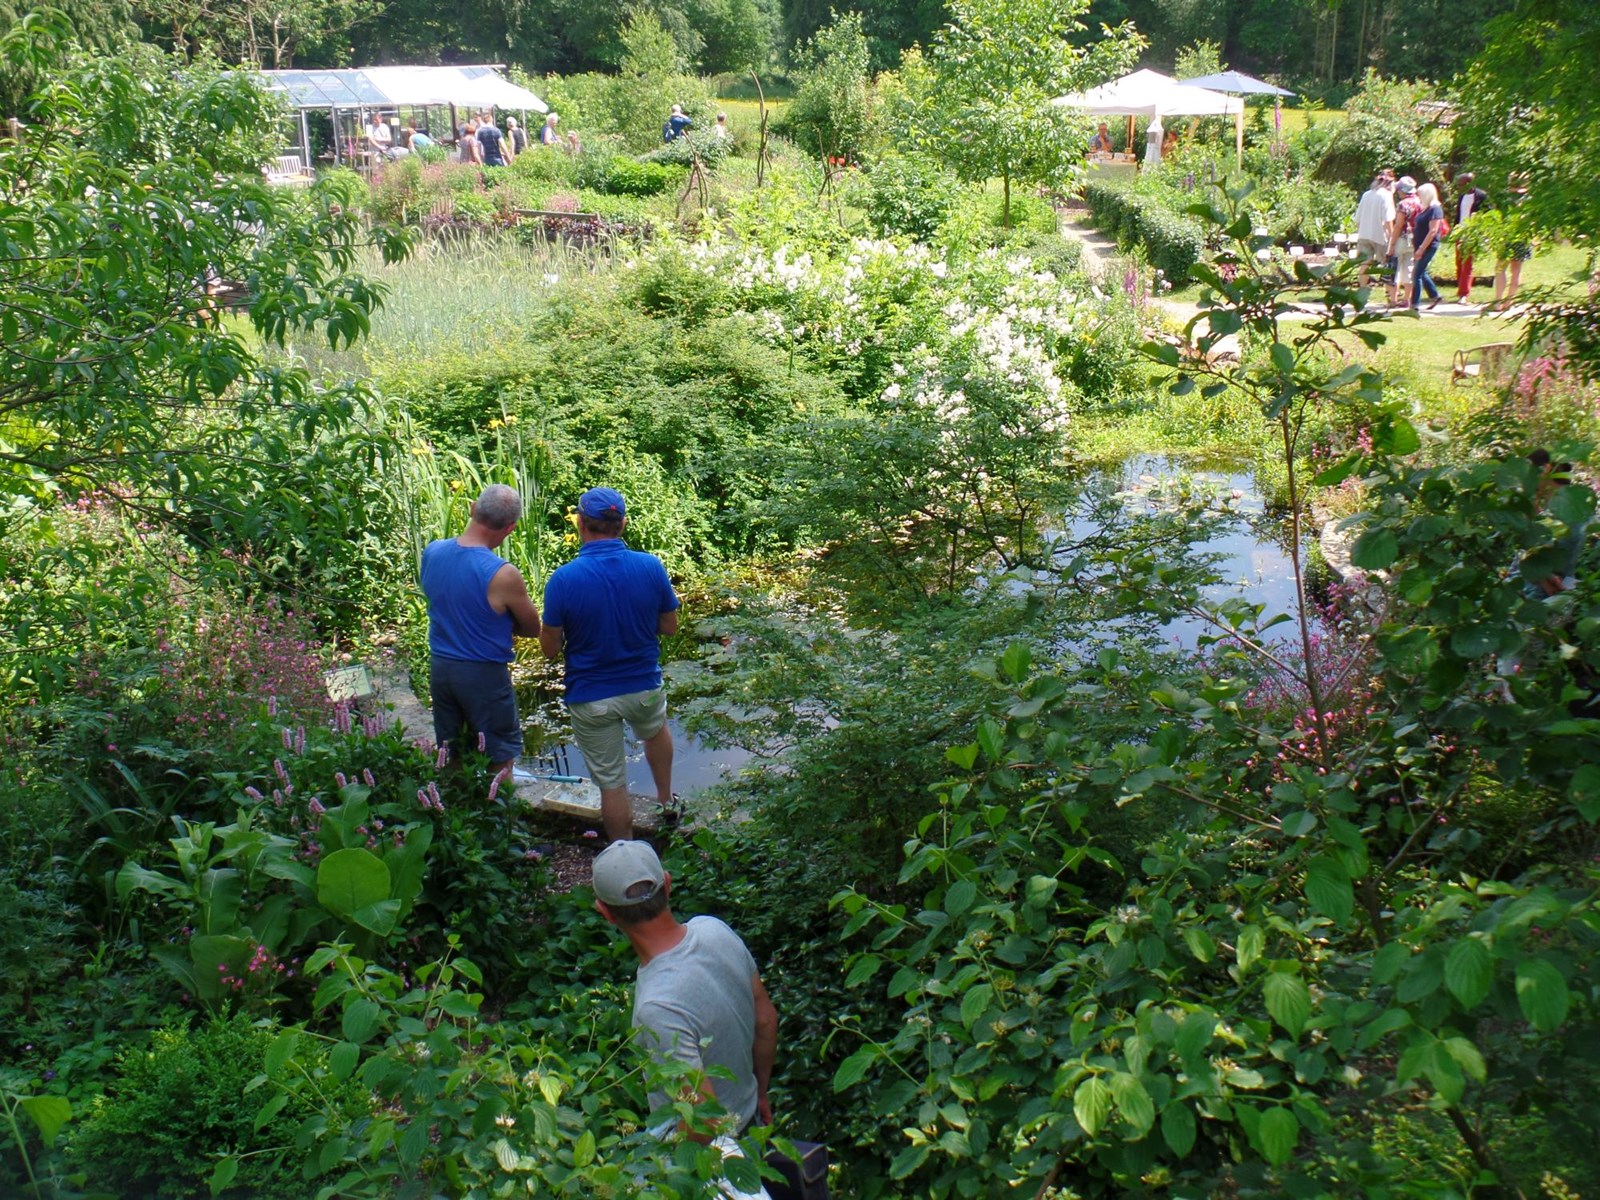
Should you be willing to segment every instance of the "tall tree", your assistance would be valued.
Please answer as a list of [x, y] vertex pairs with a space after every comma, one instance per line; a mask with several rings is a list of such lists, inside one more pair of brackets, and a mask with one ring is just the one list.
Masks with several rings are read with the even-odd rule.
[[1470, 67], [1457, 89], [1462, 112], [1455, 129], [1485, 185], [1496, 188], [1514, 171], [1524, 176], [1529, 192], [1519, 208], [1543, 233], [1592, 235], [1600, 226], [1600, 192], [1594, 185], [1596, 164], [1600, 164], [1600, 123], [1595, 122], [1595, 63], [1600, 60], [1600, 7], [1588, 0], [1523, 0], [1514, 11], [1489, 23], [1486, 48]]
[[309, 51], [314, 65], [342, 65], [348, 58], [348, 34], [372, 9], [364, 0], [133, 0], [134, 14], [144, 32], [155, 41], [187, 55], [209, 55], [229, 63], [240, 63], [266, 68], [290, 67], [301, 50]]
[[[135, 33], [131, 13], [126, 0], [54, 0], [52, 8], [78, 45], [97, 53], [111, 53], [127, 42]], [[0, 123], [5, 117], [19, 115], [27, 99], [40, 80], [32, 64], [20, 60], [5, 64], [6, 69], [0, 71]], [[0, 0], [0, 37], [5, 37], [29, 15], [42, 7], [32, 0]]]
[[1132, 66], [1142, 43], [1131, 24], [1102, 29], [1101, 36], [1081, 47], [1071, 40], [1088, 29], [1080, 18], [1088, 12], [1090, 0], [951, 0], [951, 22], [936, 36], [930, 57], [941, 105], [929, 110], [922, 140], [964, 179], [978, 181], [999, 177], [1003, 188], [1002, 223], [1009, 228], [1012, 183], [1053, 185], [1066, 181], [1082, 152], [1084, 128], [1080, 114], [1055, 103], [1058, 97], [1104, 82]]
[[[259, 168], [275, 148], [279, 103], [247, 73], [221, 74], [165, 57], [147, 44], [115, 56], [90, 56], [70, 48], [70, 28], [55, 15], [32, 14], [0, 40], [0, 68], [27, 68], [45, 83], [23, 111], [29, 126], [20, 140], [0, 140], [0, 409], [0, 498], [111, 488], [153, 514], [192, 517], [191, 497], [228, 491], [210, 486], [221, 475], [286, 454], [294, 436], [350, 417], [355, 396], [317, 389], [304, 371], [262, 351], [310, 336], [345, 344], [363, 334], [381, 293], [355, 271], [366, 224], [345, 196], [322, 186], [303, 191], [266, 186]], [[240, 321], [222, 320], [219, 293], [225, 285], [241, 309]], [[390, 257], [406, 245], [397, 235], [383, 242]]]

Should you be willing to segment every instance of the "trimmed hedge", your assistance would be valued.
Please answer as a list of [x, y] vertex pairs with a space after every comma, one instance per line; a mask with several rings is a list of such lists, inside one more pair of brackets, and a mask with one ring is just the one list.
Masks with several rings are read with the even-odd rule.
[[650, 161], [641, 161], [623, 154], [601, 155], [585, 155], [579, 162], [576, 177], [579, 187], [611, 195], [642, 197], [659, 194], [678, 185], [684, 177], [683, 167]]
[[1188, 281], [1190, 269], [1201, 261], [1204, 249], [1204, 234], [1199, 222], [1172, 211], [1155, 198], [1137, 193], [1126, 187], [1095, 181], [1085, 185], [1084, 196], [1098, 228], [1115, 237], [1120, 245], [1142, 244], [1151, 264], [1160, 269], [1173, 286], [1179, 286]]

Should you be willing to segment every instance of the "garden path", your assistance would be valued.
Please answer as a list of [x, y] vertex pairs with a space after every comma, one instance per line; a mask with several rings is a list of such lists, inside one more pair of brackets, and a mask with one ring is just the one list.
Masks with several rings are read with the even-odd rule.
[[[1124, 268], [1119, 248], [1113, 239], [1108, 238], [1088, 224], [1081, 212], [1064, 211], [1061, 215], [1060, 230], [1063, 235], [1079, 242], [1083, 248], [1084, 269], [1095, 284], [1120, 286], [1119, 277]], [[1486, 315], [1515, 315], [1516, 310], [1509, 314], [1486, 314], [1482, 304], [1464, 304], [1445, 298], [1433, 309], [1419, 314], [1423, 319], [1452, 318], [1475, 318]], [[1153, 297], [1154, 303], [1180, 325], [1185, 325], [1201, 311], [1195, 300]], [[1290, 316], [1290, 320], [1306, 318]]]

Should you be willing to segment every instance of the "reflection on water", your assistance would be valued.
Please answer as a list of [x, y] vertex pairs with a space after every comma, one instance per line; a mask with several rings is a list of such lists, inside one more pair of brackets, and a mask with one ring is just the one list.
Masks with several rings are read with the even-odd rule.
[[[535, 652], [514, 664], [513, 673], [525, 739], [524, 766], [541, 773], [573, 774], [586, 777], [590, 774], [581, 752], [573, 741], [562, 695], [560, 665], [549, 663]], [[733, 748], [711, 749], [687, 733], [668, 715], [674, 739], [673, 789], [683, 796], [719, 783], [751, 759], [751, 752]], [[644, 758], [642, 744], [629, 732], [626, 737], [628, 788], [636, 793], [654, 797], [656, 788]], [[693, 636], [692, 619], [686, 616], [681, 634], [664, 642], [664, 651], [667, 662], [699, 656], [700, 644]], [[673, 699], [669, 689], [669, 715]]]
[[[1265, 607], [1265, 615], [1293, 614], [1296, 602], [1295, 581], [1284, 522], [1266, 512], [1261, 491], [1253, 474], [1244, 470], [1191, 468], [1160, 455], [1136, 455], [1105, 471], [1097, 482], [1120, 494], [1130, 512], [1153, 512], [1167, 505], [1166, 495], [1174, 481], [1183, 478], [1191, 487], [1209, 493], [1219, 517], [1209, 523], [1205, 536], [1193, 542], [1193, 550], [1208, 557], [1221, 581], [1202, 590], [1212, 603], [1238, 596]], [[1214, 625], [1197, 617], [1179, 616], [1160, 626], [1163, 636], [1184, 649], [1194, 649], [1202, 636], [1219, 632]], [[1081, 512], [1072, 514], [1063, 532], [1081, 538], [1096, 528]], [[1292, 625], [1284, 623], [1265, 633], [1270, 641], [1292, 637]]]

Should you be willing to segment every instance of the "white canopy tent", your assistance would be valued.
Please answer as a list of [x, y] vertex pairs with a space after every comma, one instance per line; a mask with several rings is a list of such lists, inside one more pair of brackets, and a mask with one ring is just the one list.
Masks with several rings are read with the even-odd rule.
[[1244, 104], [1241, 98], [1183, 84], [1172, 78], [1150, 69], [1142, 69], [1103, 85], [1057, 98], [1054, 103], [1066, 107], [1081, 109], [1093, 116], [1159, 117], [1232, 115], [1235, 120], [1237, 157], [1242, 161]]

